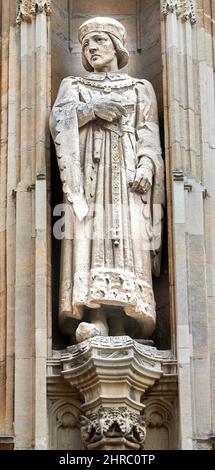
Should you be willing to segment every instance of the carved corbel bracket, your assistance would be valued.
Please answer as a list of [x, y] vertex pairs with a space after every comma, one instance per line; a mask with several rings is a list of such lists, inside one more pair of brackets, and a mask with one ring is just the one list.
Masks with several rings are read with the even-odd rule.
[[77, 345], [68, 347], [67, 352], [62, 354], [61, 359], [62, 370], [61, 374], [68, 383], [77, 389], [84, 400], [82, 407], [81, 428], [83, 441], [87, 449], [108, 449], [112, 448], [123, 449], [139, 449], [143, 448], [146, 433], [143, 412], [145, 405], [141, 402], [143, 394], [162, 376], [162, 364], [163, 360], [156, 348], [140, 344], [126, 336], [118, 337], [95, 337]]
[[38, 13], [45, 12], [47, 16], [51, 14], [51, 0], [20, 0], [19, 3], [19, 8], [16, 22], [19, 24], [23, 21], [31, 22], [36, 15]]
[[162, 7], [162, 12], [164, 16], [168, 15], [170, 13], [176, 13], [176, 15], [184, 21], [185, 21], [189, 20], [191, 24], [194, 24], [196, 21], [195, 4], [195, 0], [163, 0]]

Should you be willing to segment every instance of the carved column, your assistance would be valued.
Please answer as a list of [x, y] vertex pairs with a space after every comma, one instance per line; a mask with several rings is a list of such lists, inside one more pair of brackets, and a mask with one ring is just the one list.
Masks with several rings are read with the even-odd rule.
[[15, 222], [16, 218], [15, 209], [15, 203], [13, 195], [13, 189], [16, 184], [16, 155], [15, 122], [16, 108], [17, 86], [15, 70], [16, 70], [16, 32], [14, 27], [14, 23], [16, 14], [15, 0], [8, 2], [0, 2], [0, 28], [1, 32], [0, 37], [0, 94], [0, 450], [13, 448], [14, 431], [13, 427], [14, 417], [13, 395], [14, 387], [14, 330], [15, 278], [14, 274], [15, 270]]
[[146, 432], [143, 415], [144, 405], [141, 401], [141, 396], [162, 376], [161, 365], [161, 357], [155, 348], [139, 344], [127, 336], [120, 337], [96, 337], [75, 346], [67, 347], [67, 353], [61, 356], [62, 375], [72, 386], [77, 388], [84, 400], [82, 407], [81, 426], [82, 438], [86, 449], [143, 449]]
[[[169, 283], [176, 286], [171, 298], [176, 298], [172, 303], [172, 331], [173, 341], [177, 338], [175, 345], [178, 361], [182, 360], [183, 364], [179, 369], [179, 381], [181, 389], [180, 423], [181, 429], [182, 448], [187, 449], [192, 448], [192, 417], [191, 378], [191, 370], [189, 348], [189, 310], [187, 286], [186, 246], [184, 228], [185, 219], [184, 206], [184, 175], [188, 172], [198, 176], [198, 150], [195, 137], [195, 100], [193, 66], [192, 25], [195, 21], [194, 2], [189, 0], [165, 0], [161, 2], [163, 18], [162, 25], [162, 55], [164, 70], [164, 103], [165, 141], [167, 198], [170, 224], [169, 239], [169, 258], [171, 278]], [[181, 355], [186, 351], [186, 358]]]
[[[215, 284], [213, 274], [215, 263], [213, 244], [215, 234], [214, 225], [214, 176], [215, 166], [213, 157], [215, 145], [214, 129], [215, 125], [214, 84], [214, 59], [212, 29], [212, 2], [208, 1], [207, 8], [205, 2], [190, 0], [166, 0], [161, 3], [163, 16], [162, 27], [162, 37], [164, 81], [165, 143], [166, 157], [168, 204], [171, 226], [169, 241], [173, 277], [169, 282], [175, 286], [173, 310], [175, 305], [176, 313], [172, 321], [173, 331], [177, 336], [177, 352], [179, 380], [179, 396], [181, 449], [192, 449], [195, 445], [195, 436], [204, 437], [210, 433], [211, 417], [210, 387], [215, 388], [210, 383], [210, 359], [209, 355], [211, 331], [214, 331], [214, 300]], [[200, 391], [199, 383], [203, 384]]]
[[50, 109], [50, 26], [49, 22], [50, 6], [50, 1], [27, 1], [20, 1], [17, 19], [17, 37], [19, 66], [17, 72], [19, 79], [20, 94], [17, 109], [17, 128], [19, 129], [17, 137], [18, 160], [20, 164], [18, 172], [17, 185], [14, 189], [14, 193], [16, 200], [16, 255], [15, 328], [15, 421], [16, 449], [26, 448], [47, 449], [47, 442], [46, 415], [47, 415], [46, 394], [47, 324], [50, 280], [49, 271], [50, 235], [48, 225], [49, 209], [48, 205], [49, 181], [49, 138], [48, 120]]

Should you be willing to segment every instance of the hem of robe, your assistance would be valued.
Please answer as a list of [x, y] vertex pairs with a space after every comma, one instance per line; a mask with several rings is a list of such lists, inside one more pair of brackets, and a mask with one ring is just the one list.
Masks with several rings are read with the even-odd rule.
[[78, 320], [82, 319], [84, 306], [91, 308], [99, 308], [103, 305], [119, 306], [123, 307], [125, 314], [137, 320], [142, 326], [144, 337], [149, 337], [152, 333], [154, 329], [156, 320], [155, 305], [153, 290], [151, 285], [133, 272], [122, 269], [92, 268], [89, 272], [83, 271], [76, 272], [74, 276], [73, 291], [68, 304], [68, 298], [65, 304], [65, 296], [61, 296], [61, 319], [70, 317]]

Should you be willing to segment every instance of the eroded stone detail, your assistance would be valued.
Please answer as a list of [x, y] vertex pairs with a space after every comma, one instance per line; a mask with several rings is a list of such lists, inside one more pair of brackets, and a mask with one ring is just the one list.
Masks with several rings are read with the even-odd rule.
[[128, 315], [136, 317], [138, 315], [144, 314], [153, 316], [154, 309], [155, 309], [153, 293], [151, 286], [143, 280], [136, 277], [134, 273], [123, 270], [118, 270], [92, 269], [90, 273], [82, 272], [77, 272], [74, 277], [73, 300], [74, 304], [80, 305], [85, 303], [89, 306], [96, 304], [99, 306], [100, 302], [111, 304], [126, 304], [125, 310]]
[[20, 0], [19, 5], [19, 9], [17, 17], [17, 21], [18, 25], [22, 21], [24, 21], [31, 22], [34, 16], [39, 12], [43, 12], [44, 11], [48, 16], [51, 12], [51, 0], [37, 0], [39, 1], [31, 0]]
[[145, 422], [142, 415], [129, 411], [127, 407], [111, 408], [103, 407], [101, 406], [97, 412], [89, 414], [80, 418], [81, 424], [81, 431], [83, 440], [86, 446], [89, 444], [96, 442], [104, 438], [124, 438], [131, 442], [139, 444], [140, 448], [143, 448], [146, 435]]
[[176, 13], [178, 17], [185, 21], [189, 20], [191, 24], [194, 24], [196, 21], [195, 5], [194, 0], [164, 0], [163, 2], [162, 13], [165, 15], [175, 12]]

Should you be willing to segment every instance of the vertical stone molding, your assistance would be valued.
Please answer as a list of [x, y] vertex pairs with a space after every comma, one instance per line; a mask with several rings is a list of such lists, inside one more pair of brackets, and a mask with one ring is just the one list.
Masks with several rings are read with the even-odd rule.
[[119, 337], [96, 337], [75, 346], [68, 347], [67, 352], [61, 356], [62, 374], [64, 379], [70, 383], [71, 387], [76, 387], [84, 398], [84, 403], [81, 408], [81, 430], [83, 442], [87, 449], [139, 449], [143, 448], [146, 433], [143, 415], [144, 405], [141, 400], [146, 390], [154, 385], [155, 381], [159, 380], [162, 374], [161, 366], [162, 358], [156, 348], [139, 344], [127, 336]]
[[14, 346], [15, 338], [14, 333], [15, 311], [15, 277], [16, 249], [15, 238], [16, 216], [15, 200], [13, 191], [16, 186], [17, 178], [17, 163], [16, 120], [16, 108], [19, 94], [17, 77], [16, 73], [17, 67], [17, 53], [16, 32], [14, 27], [13, 27], [16, 15], [15, 2], [0, 2], [0, 107], [0, 449], [13, 449], [14, 427], [13, 428], [14, 417], [14, 405], [13, 401], [14, 383]]
[[194, 24], [196, 21], [195, 4], [195, 0], [163, 0], [162, 11], [163, 15], [166, 15], [170, 13], [174, 13], [184, 21], [185, 21], [189, 20], [191, 24]]
[[[214, 327], [211, 322], [214, 300], [214, 281], [212, 273], [214, 269], [213, 241], [214, 237], [214, 226], [211, 222], [214, 212], [213, 206], [214, 188], [212, 175], [214, 171], [214, 161], [213, 157], [215, 144], [214, 133], [214, 74], [213, 39], [211, 35], [211, 10], [208, 3], [207, 12], [202, 2], [197, 3], [198, 21], [194, 28], [196, 2], [186, 1], [167, 1], [162, 2], [163, 13], [166, 17], [162, 24], [163, 36], [164, 91], [166, 166], [169, 172], [167, 179], [167, 199], [172, 201], [170, 212], [172, 218], [173, 236], [169, 236], [169, 251], [174, 262], [174, 293], [176, 313], [173, 320], [177, 337], [177, 348], [180, 406], [180, 432], [182, 449], [192, 449], [195, 444], [195, 436], [206, 438], [211, 425], [210, 378], [209, 337]], [[198, 383], [202, 383], [202, 390], [199, 389]], [[196, 280], [201, 278], [201, 282]]]
[[[48, 120], [50, 112], [51, 69], [50, 60], [50, 19], [47, 15], [50, 11], [50, 2], [21, 1], [18, 17], [20, 25], [16, 27], [16, 34], [18, 61], [16, 73], [19, 86], [19, 99], [17, 103], [16, 126], [19, 130], [17, 137], [18, 147], [16, 159], [19, 164], [17, 183], [14, 189], [16, 204], [16, 258], [15, 281], [16, 288], [15, 297], [15, 379], [14, 405], [15, 415], [14, 423], [16, 438], [16, 449], [47, 449], [47, 432], [46, 365], [47, 355], [48, 321], [50, 282], [50, 273], [48, 269], [50, 262], [49, 256], [50, 238], [48, 194], [49, 190], [49, 135]], [[13, 68], [11, 76], [16, 72]]]
[[19, 8], [17, 18], [17, 23], [21, 23], [21, 21], [24, 21], [31, 22], [34, 16], [39, 12], [44, 12], [48, 15], [52, 14], [51, 13], [51, 0], [40, 0], [36, 1], [32, 0], [20, 0], [19, 4]]

